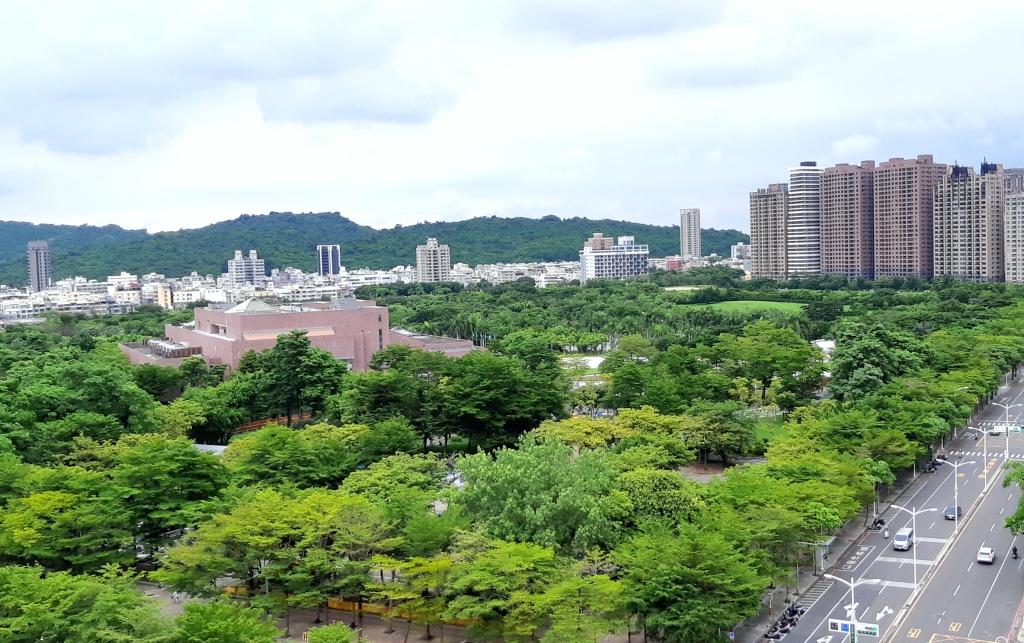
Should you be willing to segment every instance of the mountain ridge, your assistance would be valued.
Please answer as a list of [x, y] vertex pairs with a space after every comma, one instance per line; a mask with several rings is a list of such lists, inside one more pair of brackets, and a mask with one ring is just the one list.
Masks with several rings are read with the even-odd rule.
[[[154, 233], [111, 226], [73, 226], [0, 221], [0, 284], [19, 285], [26, 283], [25, 244], [30, 240], [50, 241], [54, 279], [77, 275], [100, 279], [123, 270], [138, 274], [156, 272], [175, 277], [192, 272], [220, 274], [234, 250], [257, 249], [269, 268], [291, 266], [311, 271], [315, 269], [315, 245], [333, 243], [342, 244], [342, 263], [349, 268], [387, 268], [415, 264], [415, 246], [434, 236], [452, 248], [452, 261], [471, 264], [528, 261], [574, 260], [585, 239], [597, 231], [609, 236], [630, 235], [650, 246], [652, 257], [679, 254], [678, 226], [663, 226], [605, 219], [565, 218], [549, 215], [538, 219], [526, 218], [479, 217], [451, 222], [426, 222], [380, 230], [358, 224], [336, 212], [307, 213], [273, 212], [265, 214], [247, 214], [199, 228]], [[711, 229], [702, 229], [702, 247], [705, 253], [727, 254], [733, 243], [750, 241], [747, 234], [734, 230]]]

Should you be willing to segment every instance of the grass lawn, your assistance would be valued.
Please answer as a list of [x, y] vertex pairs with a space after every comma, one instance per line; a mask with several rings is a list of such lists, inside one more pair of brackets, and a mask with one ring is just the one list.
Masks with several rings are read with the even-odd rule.
[[735, 301], [726, 301], [709, 304], [691, 304], [694, 306], [698, 306], [716, 309], [725, 312], [752, 312], [764, 310], [779, 310], [793, 315], [797, 315], [802, 311], [803, 305], [799, 303], [791, 302], [760, 301], [754, 300], [737, 300]]
[[784, 426], [781, 416], [773, 419], [764, 419], [757, 421], [754, 427], [754, 434], [756, 439], [760, 440], [763, 439], [767, 445], [775, 439], [785, 435], [787, 431]]

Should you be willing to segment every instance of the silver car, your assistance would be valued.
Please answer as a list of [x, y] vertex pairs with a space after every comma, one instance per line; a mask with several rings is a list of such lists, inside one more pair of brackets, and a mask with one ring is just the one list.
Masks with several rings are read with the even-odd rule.
[[995, 551], [992, 547], [982, 546], [978, 551], [976, 559], [978, 563], [985, 564], [993, 564], [995, 560], [996, 555]]

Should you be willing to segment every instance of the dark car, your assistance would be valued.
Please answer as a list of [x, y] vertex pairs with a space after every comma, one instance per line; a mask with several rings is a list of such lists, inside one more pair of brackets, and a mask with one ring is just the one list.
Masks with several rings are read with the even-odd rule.
[[959, 519], [962, 515], [962, 508], [959, 506], [951, 506], [946, 507], [943, 512], [943, 517], [947, 520], [955, 520]]

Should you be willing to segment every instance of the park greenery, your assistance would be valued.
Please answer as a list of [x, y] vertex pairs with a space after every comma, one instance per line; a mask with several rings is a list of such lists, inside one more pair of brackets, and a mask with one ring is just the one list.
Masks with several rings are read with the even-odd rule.
[[[230, 374], [192, 357], [177, 367], [129, 365], [115, 343], [159, 333], [162, 322], [183, 315], [152, 310], [111, 318], [54, 317], [39, 326], [14, 326], [0, 333], [0, 639], [14, 641], [270, 641], [296, 609], [313, 610], [327, 626], [310, 631], [310, 641], [348, 641], [369, 603], [408, 634], [413, 625], [443, 636], [457, 626], [473, 641], [596, 641], [606, 633], [642, 630], [650, 640], [687, 643], [721, 641], [734, 625], [757, 612], [766, 587], [790, 581], [794, 563], [808, 563], [806, 546], [865, 513], [881, 489], [926, 456], [942, 434], [965, 423], [971, 412], [1024, 357], [1024, 292], [1012, 286], [907, 280], [867, 283], [814, 279], [788, 284], [739, 280], [729, 269], [711, 268], [637, 281], [537, 289], [528, 281], [496, 286], [402, 285], [365, 291], [391, 307], [393, 320], [412, 329], [469, 338], [486, 348], [456, 360], [395, 345], [377, 354], [366, 373], [353, 373], [299, 331], [281, 336], [273, 349], [248, 356]], [[172, 622], [134, 587], [139, 574], [200, 599]], [[787, 307], [708, 307], [724, 301], [787, 302]], [[604, 362], [584, 373], [571, 363], [580, 355], [600, 355]], [[700, 482], [685, 473], [706, 464], [722, 474]], [[280, 420], [241, 434], [237, 427], [264, 417]], [[222, 456], [198, 450], [195, 442], [228, 445]], [[331, 608], [332, 597], [358, 606], [354, 615]], [[810, 340], [835, 340], [829, 360]]]

